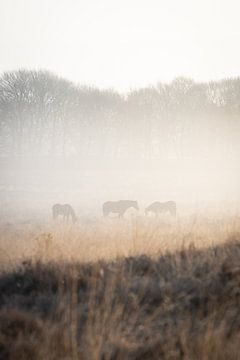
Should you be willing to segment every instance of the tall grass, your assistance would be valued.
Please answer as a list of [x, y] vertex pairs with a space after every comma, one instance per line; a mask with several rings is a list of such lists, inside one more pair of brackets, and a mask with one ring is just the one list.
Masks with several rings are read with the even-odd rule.
[[1, 243], [3, 264], [0, 279], [0, 359], [40, 359], [84, 359], [172, 359], [207, 359], [211, 360], [240, 359], [240, 238], [238, 234], [238, 219], [225, 219], [219, 220], [187, 219], [179, 223], [171, 224], [163, 222], [137, 220], [118, 223], [110, 221], [104, 222], [99, 221], [88, 227], [83, 225], [67, 226], [60, 223], [54, 226], [50, 225], [35, 233], [34, 223], [28, 230], [21, 227], [5, 231], [5, 242], [2, 234]]
[[102, 259], [108, 260], [144, 254], [154, 257], [161, 255], [167, 251], [173, 252], [192, 243], [199, 248], [208, 247], [209, 245], [222, 243], [228, 238], [240, 232], [240, 217], [234, 216], [221, 216], [217, 217], [201, 216], [186, 216], [175, 221], [168, 218], [160, 218], [160, 219], [140, 217], [126, 220], [97, 218], [91, 221], [74, 224], [66, 224], [61, 221], [38, 224], [34, 220], [27, 222], [19, 222], [11, 224], [0, 223], [0, 268], [14, 266], [27, 258], [44, 261], [67, 261], [94, 262]]

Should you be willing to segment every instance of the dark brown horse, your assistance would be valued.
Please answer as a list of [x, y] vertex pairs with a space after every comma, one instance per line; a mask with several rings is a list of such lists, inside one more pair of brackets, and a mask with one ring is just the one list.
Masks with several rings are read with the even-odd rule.
[[114, 213], [118, 214], [119, 218], [123, 217], [124, 213], [130, 208], [134, 208], [139, 211], [139, 207], [137, 201], [127, 200], [121, 200], [119, 201], [109, 201], [104, 203], [103, 206], [103, 214], [104, 216], [108, 216], [110, 213]]
[[161, 213], [171, 213], [169, 214], [175, 217], [176, 217], [176, 202], [172, 201], [162, 202], [155, 201], [157, 202], [154, 202], [145, 209], [145, 214], [148, 215], [148, 213], [153, 213], [157, 216]]
[[71, 217], [72, 222], [75, 223], [77, 219], [74, 209], [68, 204], [63, 204], [65, 205], [59, 204], [54, 204], [52, 208], [53, 220], [54, 218], [54, 220], [58, 218], [58, 216], [62, 216], [64, 221], [68, 222]]

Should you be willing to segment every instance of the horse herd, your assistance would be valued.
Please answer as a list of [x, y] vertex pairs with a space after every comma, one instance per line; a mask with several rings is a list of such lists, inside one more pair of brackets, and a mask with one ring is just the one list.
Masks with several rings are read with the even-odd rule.
[[[111, 214], [117, 214], [119, 218], [123, 218], [125, 213], [128, 209], [133, 208], [139, 211], [139, 206], [137, 201], [127, 200], [120, 200], [118, 201], [108, 201], [103, 204], [102, 209], [104, 217], [108, 217]], [[152, 213], [157, 216], [161, 213], [169, 213], [171, 216], [176, 217], [176, 203], [173, 201], [162, 202], [156, 201], [151, 204], [145, 209], [145, 215], [147, 216]], [[53, 219], [56, 219], [60, 216], [62, 216], [64, 221], [68, 222], [70, 218], [74, 224], [78, 220], [74, 210], [71, 205], [67, 204], [61, 205], [63, 204], [54, 204], [52, 208]]]

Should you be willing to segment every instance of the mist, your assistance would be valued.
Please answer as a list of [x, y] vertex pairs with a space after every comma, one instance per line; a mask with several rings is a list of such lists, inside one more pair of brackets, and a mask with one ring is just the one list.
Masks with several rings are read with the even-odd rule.
[[239, 115], [240, 78], [234, 78], [200, 83], [184, 77], [180, 77], [169, 83], [159, 83], [154, 86], [136, 89], [122, 95], [113, 89], [103, 90], [93, 87], [81, 86], [47, 71], [18, 70], [2, 74], [0, 81], [0, 138], [1, 156], [0, 196], [2, 212], [14, 211], [41, 210], [48, 214], [53, 203], [71, 203], [77, 210], [79, 215], [102, 215], [102, 203], [107, 200], [131, 199], [139, 201], [141, 213], [147, 205], [153, 201], [164, 201], [173, 200], [180, 204], [188, 204], [194, 212], [206, 204], [217, 206], [222, 203], [238, 204], [239, 200], [239, 161], [240, 147], [239, 140], [240, 130]]

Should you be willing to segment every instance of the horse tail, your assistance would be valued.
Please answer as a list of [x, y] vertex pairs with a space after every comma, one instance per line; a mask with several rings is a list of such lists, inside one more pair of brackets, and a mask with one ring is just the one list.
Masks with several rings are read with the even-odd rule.
[[58, 204], [56, 204], [52, 206], [52, 215], [54, 221], [57, 217], [58, 213]]

